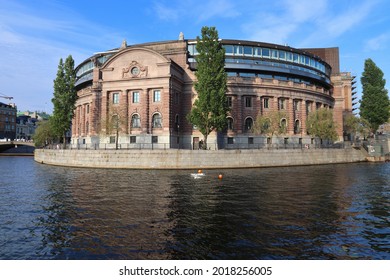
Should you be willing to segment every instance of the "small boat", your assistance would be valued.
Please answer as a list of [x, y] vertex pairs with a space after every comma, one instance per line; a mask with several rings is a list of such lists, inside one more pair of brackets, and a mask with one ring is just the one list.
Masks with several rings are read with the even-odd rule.
[[191, 173], [191, 175], [194, 179], [198, 179], [204, 177], [205, 175], [200, 168], [198, 171], [198, 173]]
[[203, 177], [206, 175], [203, 173], [191, 173], [191, 175], [194, 179], [198, 179]]

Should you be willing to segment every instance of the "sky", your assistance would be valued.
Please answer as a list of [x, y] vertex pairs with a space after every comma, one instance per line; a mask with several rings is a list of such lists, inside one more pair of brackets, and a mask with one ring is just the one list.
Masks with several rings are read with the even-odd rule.
[[[185, 39], [193, 39], [200, 35], [200, 31], [203, 26], [214, 26], [218, 30], [219, 38], [257, 41], [286, 45], [296, 48], [311, 48], [340, 47], [340, 70], [356, 75], [358, 98], [361, 98], [360, 78], [364, 68], [364, 61], [370, 57], [383, 72], [389, 90], [390, 76], [390, 1], [386, 0], [195, 0], [157, 0], [125, 1], [113, 0], [109, 1], [21, 0], [0, 0], [0, 95], [12, 96], [19, 111], [41, 111], [52, 112], [53, 82], [56, 76], [59, 59], [72, 55], [76, 66], [95, 53], [120, 47], [122, 41], [126, 40], [128, 45], [178, 39], [179, 33], [183, 32]], [[0, 97], [0, 102], [9, 103], [9, 100]]]

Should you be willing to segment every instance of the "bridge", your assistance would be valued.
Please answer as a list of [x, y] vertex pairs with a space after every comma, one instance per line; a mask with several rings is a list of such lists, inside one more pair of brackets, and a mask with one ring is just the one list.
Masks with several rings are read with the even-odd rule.
[[10, 153], [33, 153], [35, 146], [33, 142], [15, 141], [0, 141], [0, 153], [5, 153], [3, 154]]

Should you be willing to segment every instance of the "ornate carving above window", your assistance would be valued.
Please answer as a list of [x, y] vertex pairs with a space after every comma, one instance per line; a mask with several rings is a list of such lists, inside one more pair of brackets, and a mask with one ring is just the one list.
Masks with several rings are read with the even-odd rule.
[[122, 69], [122, 77], [123, 79], [134, 78], [147, 77], [148, 73], [148, 67], [142, 65], [136, 61], [132, 61], [129, 65], [128, 67]]

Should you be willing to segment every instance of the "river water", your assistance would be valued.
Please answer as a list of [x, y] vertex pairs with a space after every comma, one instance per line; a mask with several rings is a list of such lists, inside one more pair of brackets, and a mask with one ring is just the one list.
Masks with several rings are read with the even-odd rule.
[[0, 161], [0, 259], [187, 259], [390, 259], [390, 164], [348, 164], [258, 169], [223, 170], [223, 179], [218, 179], [219, 170], [205, 170], [206, 176], [199, 179], [192, 178], [189, 171], [113, 170], [58, 167], [35, 163], [32, 157], [2, 157]]

